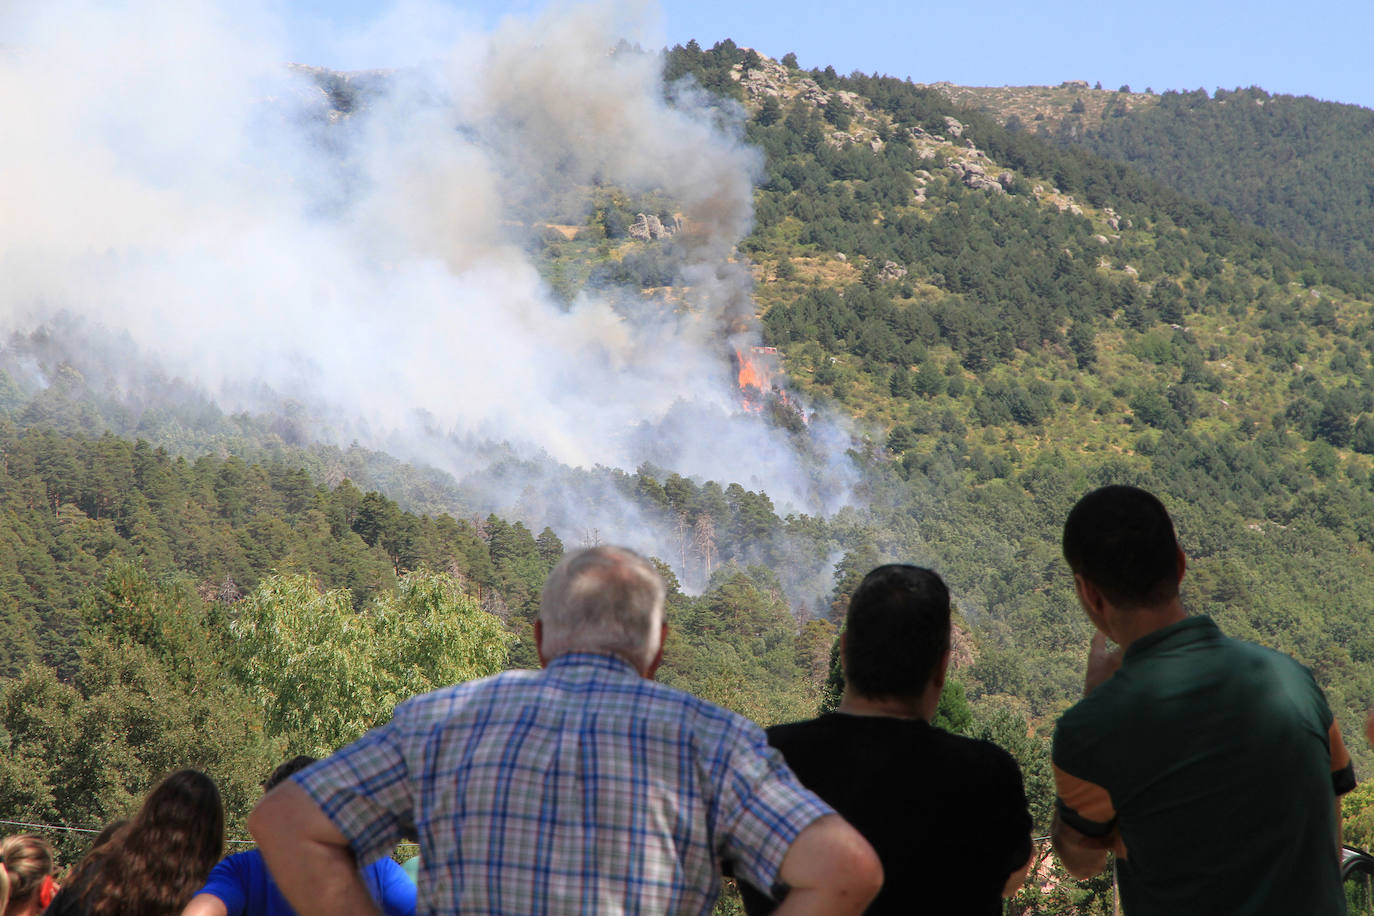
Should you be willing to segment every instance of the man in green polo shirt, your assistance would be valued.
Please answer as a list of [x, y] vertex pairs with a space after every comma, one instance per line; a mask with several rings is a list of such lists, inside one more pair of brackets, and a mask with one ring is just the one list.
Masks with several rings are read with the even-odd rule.
[[[1186, 564], [1167, 511], [1155, 496], [1134, 487], [1110, 486], [1089, 493], [1072, 510], [1065, 525], [1063, 547], [1081, 604], [1098, 630], [1089, 656], [1084, 699], [1061, 716], [1054, 735], [1053, 754], [1057, 794], [1054, 845], [1069, 872], [1087, 878], [1104, 869], [1109, 849], [1116, 853], [1122, 904], [1128, 916], [1203, 914], [1345, 914], [1339, 870], [1338, 796], [1356, 785], [1349, 757], [1324, 696], [1308, 670], [1281, 653], [1224, 636], [1208, 617], [1187, 617], [1178, 595]], [[1107, 637], [1121, 648], [1107, 653]]]

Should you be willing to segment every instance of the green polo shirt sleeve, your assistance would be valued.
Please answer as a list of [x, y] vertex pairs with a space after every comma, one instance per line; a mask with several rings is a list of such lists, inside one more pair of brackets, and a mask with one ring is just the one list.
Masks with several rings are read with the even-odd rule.
[[1356, 785], [1356, 779], [1350, 754], [1344, 744], [1340, 728], [1333, 716], [1328, 732], [1328, 742], [1330, 750], [1333, 788], [1336, 795], [1343, 795], [1353, 790]]
[[1089, 697], [1065, 713], [1056, 726], [1052, 747], [1052, 759], [1056, 790], [1056, 807], [1061, 821], [1088, 837], [1106, 837], [1116, 828], [1117, 812], [1109, 791], [1101, 782], [1097, 772], [1104, 762], [1104, 754], [1114, 740], [1108, 722], [1103, 722], [1097, 713], [1104, 704]]
[[1054, 769], [1057, 796], [1056, 805], [1061, 820], [1086, 836], [1098, 838], [1108, 836], [1116, 826], [1116, 812], [1108, 792], [1105, 788], [1085, 779], [1075, 776], [1056, 765]]

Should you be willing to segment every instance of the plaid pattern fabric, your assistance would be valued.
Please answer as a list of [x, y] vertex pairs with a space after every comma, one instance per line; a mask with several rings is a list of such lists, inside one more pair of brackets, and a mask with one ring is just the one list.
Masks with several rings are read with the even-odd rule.
[[831, 809], [797, 782], [754, 722], [641, 676], [616, 656], [578, 653], [558, 658], [542, 671], [512, 671], [416, 697], [397, 707], [393, 721], [294, 777], [346, 836], [361, 863], [383, 856], [404, 836], [418, 837], [422, 851], [418, 882], [421, 914], [709, 913], [719, 892], [722, 863], [731, 862], [734, 874], [764, 889], [773, 887], [782, 858], [798, 832]]

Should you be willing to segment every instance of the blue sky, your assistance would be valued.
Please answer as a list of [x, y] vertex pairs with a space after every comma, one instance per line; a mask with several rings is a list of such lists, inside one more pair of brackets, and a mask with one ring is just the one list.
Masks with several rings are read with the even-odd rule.
[[[1113, 89], [1127, 83], [1135, 90], [1235, 88], [1256, 85], [1268, 90], [1374, 107], [1374, 55], [1367, 46], [1374, 31], [1374, 0], [1334, 0], [1311, 7], [1271, 0], [1138, 0], [1134, 3], [1070, 0], [954, 2], [858, 2], [848, 6], [831, 0], [665, 0], [647, 5], [653, 25], [633, 36], [669, 45], [695, 38], [705, 47], [727, 37], [775, 58], [793, 50], [804, 67], [832, 65], [840, 72], [874, 71], [925, 83], [945, 80], [966, 85], [1052, 85], [1078, 78]], [[346, 68], [400, 64], [360, 41], [341, 42], [334, 39], [384, 19], [405, 18], [405, 8], [390, 0], [279, 0], [288, 13], [290, 54], [301, 62]], [[432, 0], [449, 11], [453, 22], [475, 29], [489, 28], [506, 15], [531, 15], [546, 4], [532, 0]]]

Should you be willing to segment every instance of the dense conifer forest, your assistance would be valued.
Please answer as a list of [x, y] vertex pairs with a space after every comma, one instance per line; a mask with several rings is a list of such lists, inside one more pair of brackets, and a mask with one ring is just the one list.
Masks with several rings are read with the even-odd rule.
[[1351, 267], [1367, 272], [1373, 267], [1371, 155], [1367, 139], [1374, 122], [1374, 113], [1357, 106], [1271, 93], [1257, 88], [1132, 93], [1130, 86], [1109, 90], [1065, 83], [1057, 87], [968, 88], [940, 84], [941, 93], [1015, 130], [1030, 132], [1063, 145], [1079, 147], [1133, 169], [1195, 199], [1222, 207], [1249, 223], [1304, 246], [1333, 253]]
[[1374, 125], [1374, 112], [1357, 106], [1322, 102], [1312, 98], [1275, 95], [1253, 87], [1247, 89], [1162, 93], [1156, 106], [1105, 120], [1096, 130], [1082, 132], [1082, 145], [1100, 155], [1123, 162], [1189, 195], [1226, 208], [1246, 220], [1307, 247], [1335, 252], [1350, 266], [1365, 271], [1374, 270], [1374, 242], [1369, 233], [1374, 220], [1374, 154], [1366, 141]]
[[[1184, 602], [1232, 633], [1291, 653], [1315, 671], [1347, 733], [1359, 773], [1372, 772], [1374, 754], [1355, 736], [1374, 695], [1374, 289], [1361, 251], [1334, 247], [1312, 222], [1302, 231], [1227, 210], [1229, 200], [956, 105], [947, 94], [886, 77], [800, 69], [792, 56], [774, 62], [726, 41], [705, 50], [693, 43], [665, 54], [667, 84], [702, 86], [763, 157], [753, 228], [736, 253], [753, 271], [761, 344], [777, 348], [785, 380], [765, 397], [773, 422], [804, 442], [808, 409], [853, 417], [850, 457], [860, 481], [853, 505], [825, 518], [779, 509], [766, 492], [733, 481], [692, 479], [655, 467], [558, 469], [571, 485], [593, 485], [680, 534], [671, 555], [656, 557], [670, 585], [671, 638], [660, 678], [769, 724], [808, 716], [835, 697], [833, 644], [848, 592], [876, 562], [899, 559], [934, 566], [948, 581], [957, 605], [954, 678], [940, 711], [946, 727], [999, 741], [1021, 761], [1038, 833], [1047, 829], [1052, 791], [1047, 745], [1056, 716], [1079, 696], [1088, 629], [1057, 548], [1066, 511], [1090, 487], [1128, 481], [1158, 492], [1173, 512], [1190, 564]], [[315, 443], [291, 411], [231, 416], [169, 379], [143, 379], [143, 401], [113, 389], [111, 364], [75, 343], [93, 330], [71, 325], [10, 339], [0, 351], [0, 613], [12, 638], [0, 646], [0, 811], [31, 822], [93, 827], [122, 813], [158, 775], [177, 765], [202, 765], [222, 781], [236, 831], [266, 770], [286, 753], [327, 751], [387, 717], [396, 700], [429, 687], [535, 661], [529, 635], [543, 578], [565, 549], [598, 539], [586, 529], [556, 531], [548, 519], [474, 511], [478, 485], [372, 451]], [[531, 241], [549, 286], [569, 300], [587, 285], [627, 285], [667, 309], [684, 297], [674, 241], [630, 234], [639, 212], [672, 217], [673, 201], [597, 187], [578, 189], [596, 204], [573, 231], [539, 231]], [[1109, 883], [1065, 881], [1050, 863], [1012, 905], [1016, 913], [1109, 913]], [[1374, 796], [1361, 788], [1346, 801], [1348, 840], [1374, 843]], [[1198, 161], [1202, 131], [1166, 154]], [[822, 569], [821, 580], [793, 581], [795, 568]], [[81, 837], [62, 836], [64, 854], [80, 851]]]

